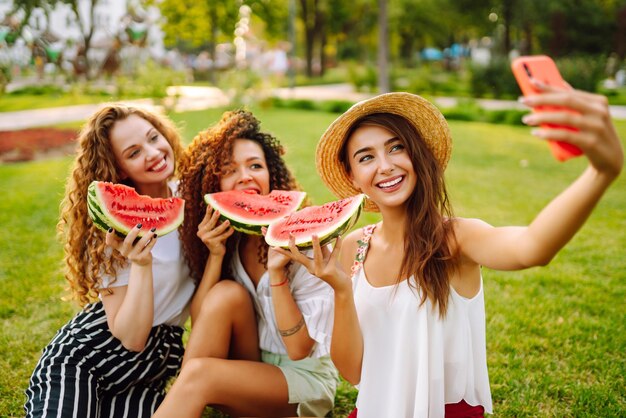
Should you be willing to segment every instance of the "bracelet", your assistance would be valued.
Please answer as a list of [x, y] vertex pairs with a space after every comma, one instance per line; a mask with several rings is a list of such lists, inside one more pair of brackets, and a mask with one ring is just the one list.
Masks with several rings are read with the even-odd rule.
[[303, 315], [298, 323], [298, 324], [291, 328], [286, 330], [280, 330], [279, 328], [279, 332], [281, 336], [286, 337], [290, 336], [296, 333], [305, 325], [305, 321]]
[[279, 287], [284, 285], [289, 282], [289, 278], [287, 276], [282, 282], [275, 284], [271, 284], [270, 282], [270, 287]]

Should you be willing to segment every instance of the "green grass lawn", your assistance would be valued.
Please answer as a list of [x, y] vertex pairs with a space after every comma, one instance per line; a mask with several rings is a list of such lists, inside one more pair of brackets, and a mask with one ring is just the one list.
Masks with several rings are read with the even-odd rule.
[[[622, 175], [609, 191], [585, 226], [549, 266], [520, 272], [483, 271], [486, 297], [488, 362], [496, 417], [560, 416], [623, 416], [626, 409], [625, 375], [626, 319], [624, 304], [626, 293], [626, 176]], [[55, 225], [70, 158], [0, 166], [0, 364], [0, 416], [23, 416], [24, 389], [42, 348], [78, 308], [71, 303], [62, 301], [65, 283], [59, 271], [62, 257], [61, 245], [55, 240]], [[495, 225], [527, 224], [542, 207], [582, 171], [585, 161], [580, 159], [561, 164], [553, 160], [546, 145], [530, 137], [528, 128], [476, 123], [451, 122], [455, 150], [446, 175], [457, 216], [481, 218]], [[266, 129], [276, 134], [287, 147], [287, 160], [315, 204], [333, 199], [315, 172], [313, 154], [317, 139], [336, 115], [318, 112], [261, 109], [255, 111]], [[182, 125], [187, 142], [197, 131], [215, 123], [222, 111], [210, 110], [173, 115]], [[356, 391], [342, 382], [334, 415], [343, 417], [351, 409]], [[626, 139], [626, 122], [619, 122], [618, 127], [622, 139]], [[378, 217], [368, 213], [359, 223], [371, 223]]]
[[91, 95], [75, 92], [55, 92], [48, 94], [7, 94], [1, 95], [0, 106], [0, 112], [10, 112], [37, 109], [47, 108], [99, 103], [106, 100], [113, 100], [113, 96], [108, 96], [101, 94], [95, 94]]

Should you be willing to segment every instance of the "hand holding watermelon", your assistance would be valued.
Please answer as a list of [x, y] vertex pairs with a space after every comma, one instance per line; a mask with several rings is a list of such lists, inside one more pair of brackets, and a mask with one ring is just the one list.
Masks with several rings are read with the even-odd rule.
[[152, 256], [151, 251], [157, 240], [157, 236], [155, 232], [156, 228], [150, 229], [149, 233], [145, 233], [141, 238], [138, 233], [142, 230], [142, 225], [138, 223], [127, 235], [123, 240], [116, 234], [111, 227], [107, 232], [105, 242], [109, 246], [116, 250], [130, 261], [135, 264], [142, 266], [147, 266], [152, 264]]
[[336, 291], [342, 290], [347, 287], [351, 287], [351, 282], [348, 275], [343, 269], [339, 260], [339, 254], [341, 250], [342, 238], [338, 236], [332, 249], [330, 248], [330, 244], [326, 245], [321, 245], [319, 237], [315, 235], [312, 236], [313, 259], [302, 253], [296, 243], [295, 236], [290, 235], [289, 244], [289, 251], [279, 247], [274, 247], [276, 251], [288, 256], [291, 260], [295, 261], [303, 265], [309, 272], [327, 283]]
[[291, 260], [289, 256], [273, 246], [268, 249], [267, 262], [267, 269], [270, 273], [270, 278], [273, 277], [272, 272], [282, 272]]
[[207, 206], [205, 215], [198, 227], [197, 235], [207, 247], [211, 255], [218, 256], [224, 256], [226, 249], [225, 242], [234, 233], [234, 229], [230, 225], [230, 221], [227, 219], [218, 224], [221, 215], [218, 210], [213, 210], [211, 206]]

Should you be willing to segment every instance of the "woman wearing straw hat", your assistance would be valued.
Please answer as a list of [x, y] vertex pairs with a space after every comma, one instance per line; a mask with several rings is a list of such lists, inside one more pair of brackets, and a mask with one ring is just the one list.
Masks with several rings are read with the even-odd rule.
[[581, 227], [605, 191], [620, 173], [623, 165], [623, 153], [619, 138], [611, 122], [606, 98], [579, 91], [563, 91], [537, 84], [543, 93], [523, 100], [528, 106], [566, 106], [580, 113], [544, 112], [525, 116], [524, 122], [533, 126], [546, 123], [573, 126], [580, 131], [538, 128], [532, 131], [535, 136], [570, 142], [583, 150], [589, 163], [580, 177], [544, 208], [528, 227], [494, 227], [480, 220], [454, 217], [448, 201], [443, 175], [451, 153], [451, 136], [445, 119], [435, 107], [421, 97], [406, 93], [385, 94], [356, 104], [333, 123], [322, 136], [317, 149], [317, 166], [323, 181], [340, 198], [364, 192], [369, 198], [367, 208], [381, 213], [382, 220], [337, 240], [333, 252], [316, 244], [313, 259], [299, 253], [294, 245], [286, 253], [333, 287], [335, 296], [335, 316], [331, 347], [332, 360], [344, 378], [359, 387], [356, 412], [359, 417], [473, 417], [493, 412], [486, 362], [484, 301], [481, 266], [501, 270], [516, 270], [547, 264]]

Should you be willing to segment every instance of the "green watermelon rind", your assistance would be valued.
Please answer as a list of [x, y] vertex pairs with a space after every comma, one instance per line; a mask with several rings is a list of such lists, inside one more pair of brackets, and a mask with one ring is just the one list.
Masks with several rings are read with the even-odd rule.
[[254, 235], [262, 235], [262, 229], [264, 226], [267, 227], [267, 224], [261, 224], [257, 225], [238, 222], [231, 218], [220, 213], [219, 221], [223, 221], [228, 220], [233, 228], [237, 231], [245, 234]]
[[[335, 226], [329, 228], [328, 232], [317, 233], [317, 235], [320, 241], [320, 246], [324, 246], [339, 236], [350, 230], [357, 222], [362, 212], [365, 201], [365, 195], [359, 195], [360, 199], [355, 201], [352, 205], [356, 206], [352, 209], [354, 211], [345, 221]], [[265, 238], [266, 243], [271, 246], [289, 249], [288, 241], [278, 240], [274, 240], [271, 236], [269, 228]], [[311, 249], [313, 246], [311, 239], [299, 240], [296, 237], [296, 247], [301, 250]]]
[[[114, 217], [106, 212], [105, 205], [101, 204], [101, 200], [98, 193], [97, 188], [99, 181], [93, 181], [88, 188], [88, 212], [95, 225], [101, 229], [108, 230], [108, 228], [112, 228], [122, 237], [126, 236], [132, 228], [129, 228], [122, 224], [116, 222]], [[184, 219], [184, 205], [178, 217], [170, 222], [167, 226], [159, 228], [154, 232], [157, 236], [163, 236], [177, 229]], [[148, 233], [154, 233], [149, 231], [140, 230], [137, 237], [141, 237]]]
[[[228, 220], [235, 231], [250, 235], [262, 235], [262, 227], [268, 227], [271, 221], [259, 221], [247, 220], [235, 214], [229, 212], [228, 209], [212, 198], [210, 193], [204, 196], [205, 203], [214, 209], [219, 211], [220, 215], [218, 219], [222, 222]], [[300, 199], [294, 207], [294, 211], [300, 208], [306, 196], [306, 192], [296, 191], [299, 193]]]
[[[112, 227], [106, 223], [106, 221], [102, 219], [104, 216], [99, 210], [98, 204], [91, 203], [94, 201], [90, 200], [88, 202], [88, 213], [93, 222], [95, 226], [104, 231], [108, 232], [108, 229]], [[119, 231], [115, 230], [116, 235], [117, 235], [123, 239], [126, 235]]]
[[107, 223], [100, 218], [102, 217], [98, 215], [96, 210], [91, 207], [93, 206], [88, 205], [88, 213], [93, 222], [95, 226], [102, 230], [106, 231], [110, 228], [108, 224], [105, 224]]

